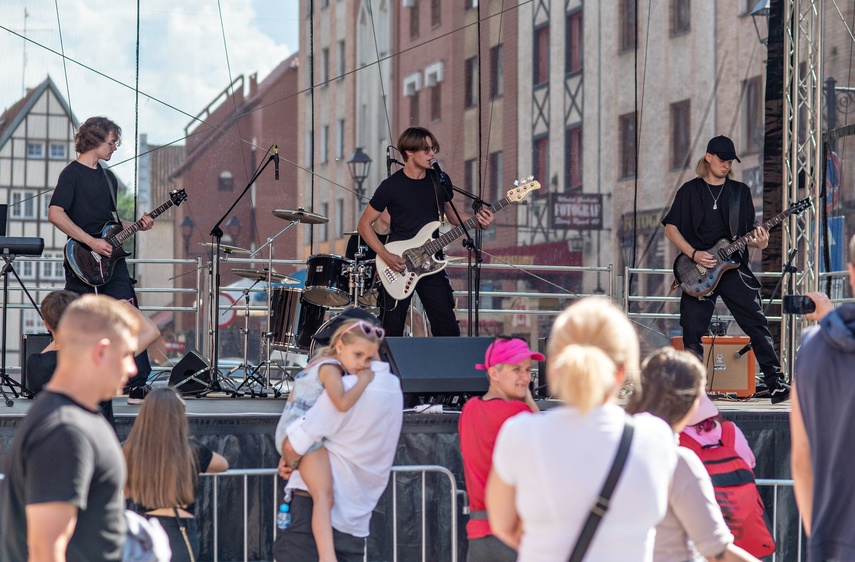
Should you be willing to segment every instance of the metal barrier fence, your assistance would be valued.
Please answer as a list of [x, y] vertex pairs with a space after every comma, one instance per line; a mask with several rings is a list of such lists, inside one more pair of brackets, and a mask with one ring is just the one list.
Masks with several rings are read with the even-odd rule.
[[[223, 473], [201, 475], [214, 481], [211, 503], [213, 516], [212, 546], [214, 562], [219, 562], [220, 513], [222, 513], [218, 489], [219, 479], [241, 478], [242, 506], [243, 562], [249, 562], [248, 546], [250, 525], [249, 478], [272, 476], [273, 504], [267, 509], [257, 511], [262, 518], [266, 512], [267, 522], [275, 521], [279, 501], [277, 469], [231, 469]], [[771, 557], [772, 562], [806, 559], [803, 551], [804, 533], [801, 519], [796, 512], [795, 520], [779, 521], [779, 505], [784, 502], [794, 503], [793, 481], [785, 479], [756, 479], [758, 489], [771, 488], [772, 498], [771, 507], [767, 501], [767, 514], [771, 509], [771, 524], [778, 549]], [[404, 473], [420, 474], [422, 483], [421, 524], [421, 561], [427, 561], [427, 528], [425, 499], [427, 495], [425, 476], [429, 473], [436, 473], [446, 477], [449, 484], [449, 505], [451, 521], [451, 562], [458, 562], [459, 542], [457, 534], [457, 495], [465, 496], [465, 490], [458, 491], [455, 477], [449, 470], [441, 466], [423, 465], [393, 467], [391, 478], [393, 509], [393, 561], [398, 561], [398, 526], [397, 475]], [[463, 500], [462, 514], [468, 514], [468, 501]], [[265, 528], [263, 519], [255, 523], [257, 529]], [[276, 539], [276, 528], [274, 524], [270, 544]], [[789, 536], [790, 529], [796, 532], [796, 537]], [[367, 546], [364, 560], [369, 560]], [[0, 473], [0, 481], [4, 480], [4, 474]], [[790, 556], [794, 546], [795, 557]]]

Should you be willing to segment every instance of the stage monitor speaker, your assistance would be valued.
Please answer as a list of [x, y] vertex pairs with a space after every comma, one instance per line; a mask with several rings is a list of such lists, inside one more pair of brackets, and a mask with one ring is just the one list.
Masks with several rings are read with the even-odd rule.
[[[707, 336], [702, 338], [704, 349], [704, 364], [707, 369], [707, 384], [706, 389], [708, 393], [734, 394], [738, 397], [745, 398], [752, 396], [756, 391], [755, 362], [753, 349], [738, 358], [734, 355], [750, 342], [750, 338], [743, 336], [721, 336], [711, 337]], [[674, 348], [683, 350], [683, 341], [681, 336], [671, 338], [671, 343]]]
[[21, 385], [28, 389], [27, 380], [27, 361], [30, 356], [40, 353], [49, 345], [53, 338], [50, 333], [34, 333], [30, 334], [21, 334], [20, 356], [21, 376]]
[[198, 352], [190, 350], [173, 368], [169, 377], [168, 386], [174, 387], [183, 394], [199, 394], [209, 389], [211, 378], [210, 368], [208, 363]]
[[[381, 351], [381, 358], [390, 363], [393, 372], [400, 378], [404, 395], [410, 398], [423, 396], [483, 394], [487, 391], [488, 383], [485, 371], [475, 369], [475, 364], [483, 363], [486, 350], [493, 341], [493, 337], [390, 337], [385, 340], [387, 344]], [[409, 398], [406, 403], [414, 403]]]

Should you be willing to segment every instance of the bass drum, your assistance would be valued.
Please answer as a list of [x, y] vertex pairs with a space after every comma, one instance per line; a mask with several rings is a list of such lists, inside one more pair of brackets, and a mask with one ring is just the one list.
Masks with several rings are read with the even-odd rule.
[[297, 349], [308, 352], [311, 357], [315, 341], [311, 338], [320, 328], [324, 322], [326, 312], [325, 308], [303, 300], [300, 305], [298, 325], [298, 332], [296, 336], [296, 345]]
[[[317, 351], [321, 346], [315, 339], [311, 339], [309, 350], [309, 357], [313, 357]], [[314, 333], [320, 332], [322, 330], [328, 327], [335, 319], [337, 315], [335, 315], [324, 322], [316, 329]], [[374, 317], [374, 321], [378, 326], [382, 324], [379, 319], [376, 315], [370, 314]]]

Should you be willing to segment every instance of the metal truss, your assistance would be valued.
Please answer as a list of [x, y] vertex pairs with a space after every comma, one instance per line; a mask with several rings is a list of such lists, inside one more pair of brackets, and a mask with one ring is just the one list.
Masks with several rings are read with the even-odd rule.
[[[817, 208], [821, 186], [821, 111], [823, 84], [821, 76], [822, 50], [822, 0], [784, 0], [784, 123], [783, 130], [784, 170], [783, 209], [808, 196], [812, 198], [815, 207], [801, 216], [791, 216], [786, 223], [782, 251], [785, 260], [795, 249], [797, 258], [794, 264], [799, 264], [799, 271], [791, 276], [787, 286], [783, 287], [783, 293], [804, 293], [817, 290], [820, 260], [820, 231], [821, 223], [818, 219]], [[790, 315], [782, 321], [780, 354], [783, 372], [792, 374], [792, 363], [805, 321], [799, 316]]]

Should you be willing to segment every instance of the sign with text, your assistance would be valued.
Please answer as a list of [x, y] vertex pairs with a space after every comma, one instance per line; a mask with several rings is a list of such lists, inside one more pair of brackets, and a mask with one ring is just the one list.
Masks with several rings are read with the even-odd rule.
[[603, 213], [602, 194], [581, 193], [571, 194], [553, 193], [550, 211], [551, 227], [555, 229], [582, 230], [601, 230], [603, 226]]

